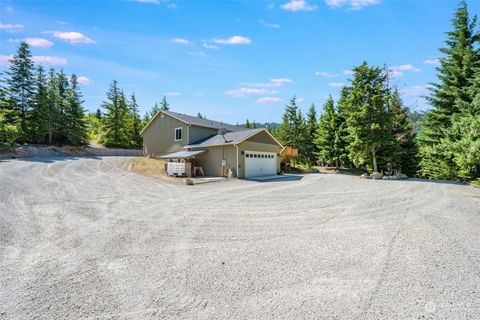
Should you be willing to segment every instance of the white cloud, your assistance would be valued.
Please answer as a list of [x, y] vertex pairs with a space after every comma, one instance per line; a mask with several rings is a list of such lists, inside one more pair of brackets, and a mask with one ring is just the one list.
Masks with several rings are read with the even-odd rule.
[[293, 83], [294, 82], [290, 79], [286, 78], [273, 78], [268, 81], [270, 82], [252, 83], [242, 82], [241, 85], [248, 86], [258, 87], [269, 88], [276, 87], [280, 87], [284, 85], [289, 83]]
[[219, 49], [219, 46], [207, 44], [208, 43], [203, 43], [203, 47], [207, 48], [208, 49]]
[[336, 88], [340, 88], [345, 86], [345, 84], [343, 83], [336, 82], [332, 82], [328, 84], [331, 87]]
[[350, 70], [346, 69], [348, 70], [344, 70], [341, 72], [345, 75], [353, 75], [353, 70]]
[[205, 57], [208, 55], [205, 52], [201, 51], [190, 51], [186, 53], [191, 56]]
[[56, 21], [58, 24], [67, 25], [68, 23], [62, 20], [56, 20]]
[[12, 13], [14, 10], [12, 6], [7, 6], [6, 9], [7, 12]]
[[154, 4], [158, 4], [162, 1], [158, 0], [135, 0], [136, 2], [145, 3]]
[[422, 63], [429, 65], [440, 65], [440, 60], [438, 59], [428, 59], [426, 60]]
[[410, 64], [406, 64], [404, 65], [393, 66], [389, 67], [390, 69], [390, 70], [403, 72], [404, 71], [408, 71], [419, 72], [422, 70]]
[[24, 27], [24, 25], [20, 24], [8, 24], [0, 23], [0, 29], [4, 29], [12, 31], [17, 31], [15, 30], [23, 29]]
[[266, 88], [241, 88], [237, 89], [233, 89], [225, 91], [224, 94], [235, 97], [242, 97], [248, 95], [270, 94], [275, 93], [275, 91], [264, 89]]
[[178, 92], [167, 92], [163, 94], [166, 96], [172, 97], [179, 96], [182, 94]]
[[414, 86], [400, 90], [402, 94], [406, 95], [407, 96], [420, 96], [424, 95], [428, 93], [431, 86], [427, 85], [417, 85], [415, 86]]
[[43, 64], [56, 65], [65, 65], [68, 63], [66, 59], [64, 58], [53, 56], [33, 56], [32, 59], [35, 63]]
[[87, 77], [85, 76], [79, 76], [77, 79], [79, 84], [85, 85], [89, 85], [93, 83], [93, 81]]
[[9, 39], [9, 42], [18, 43], [22, 42], [22, 41], [33, 47], [47, 48], [52, 46], [54, 44], [50, 41], [42, 38], [27, 38], [23, 39]]
[[233, 45], [246, 45], [251, 43], [251, 41], [248, 37], [240, 36], [232, 36], [232, 37], [221, 39], [213, 39], [212, 42], [220, 44]]
[[266, 27], [271, 28], [278, 29], [282, 27], [278, 24], [266, 22], [262, 20], [259, 20], [260, 24], [261, 24]]
[[9, 64], [9, 60], [13, 58], [13, 55], [0, 55], [0, 64], [3, 65], [7, 65]]
[[311, 11], [316, 10], [317, 6], [315, 5], [310, 5], [304, 0], [290, 0], [289, 2], [284, 4], [280, 6], [282, 9], [294, 12], [301, 11]]
[[167, 3], [167, 8], [172, 9], [176, 9], [177, 7], [178, 6], [174, 3], [169, 3], [168, 5]]
[[53, 33], [54, 37], [67, 41], [74, 44], [81, 43], [89, 44], [93, 44], [96, 42], [83, 34], [78, 32], [63, 32], [57, 31]]
[[367, 6], [371, 5], [375, 5], [381, 3], [381, 0], [325, 0], [325, 3], [330, 7], [347, 7], [354, 10], [359, 10]]
[[262, 97], [258, 99], [257, 99], [256, 103], [261, 105], [274, 104], [280, 104], [284, 102], [284, 100], [280, 98], [276, 97]]
[[323, 71], [321, 72], [316, 72], [315, 75], [326, 78], [333, 78], [338, 77], [341, 75], [337, 74], [330, 73], [328, 72]]
[[186, 39], [182, 38], [175, 38], [171, 39], [171, 43], [172, 42], [179, 44], [188, 45], [192, 45], [193, 43]]

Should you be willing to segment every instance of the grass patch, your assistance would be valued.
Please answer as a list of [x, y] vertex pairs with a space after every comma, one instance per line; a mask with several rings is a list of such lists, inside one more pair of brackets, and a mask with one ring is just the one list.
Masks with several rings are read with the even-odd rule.
[[165, 161], [163, 160], [154, 159], [146, 157], [137, 157], [133, 159], [131, 167], [131, 171], [133, 171], [145, 175], [159, 178], [166, 176], [165, 167]]
[[470, 185], [474, 187], [480, 188], [480, 179], [476, 179], [478, 180], [474, 180], [470, 182]]

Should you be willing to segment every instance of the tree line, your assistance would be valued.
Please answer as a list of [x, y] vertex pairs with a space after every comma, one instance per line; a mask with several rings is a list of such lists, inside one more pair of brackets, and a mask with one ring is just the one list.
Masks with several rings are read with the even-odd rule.
[[281, 127], [271, 132], [283, 143], [298, 148], [300, 152], [300, 161], [309, 165], [319, 162], [330, 165], [364, 169], [370, 171], [400, 171], [408, 175], [434, 179], [473, 180], [480, 178], [480, 36], [477, 23], [477, 16], [470, 17], [466, 1], [461, 1], [452, 20], [453, 30], [447, 33], [446, 47], [438, 49], [442, 55], [439, 59], [437, 82], [431, 84], [430, 93], [426, 98], [432, 108], [424, 113], [417, 124], [418, 113], [413, 117], [409, 109], [403, 103], [397, 88], [389, 87], [389, 68], [370, 66], [365, 62], [353, 69], [352, 79], [342, 90], [339, 98], [336, 102], [330, 97], [324, 105], [322, 114], [317, 122], [315, 106], [311, 106], [306, 117], [302, 116], [294, 96], [286, 107]]
[[9, 67], [2, 78], [0, 84], [0, 142], [9, 144], [20, 143], [70, 145], [77, 146], [85, 145], [91, 140], [99, 141], [109, 147], [132, 148], [141, 148], [142, 144], [141, 130], [148, 121], [160, 110], [169, 110], [169, 105], [165, 97], [141, 118], [139, 114], [139, 107], [133, 92], [128, 99], [123, 90], [118, 87], [117, 81], [113, 81], [106, 95], [106, 99], [96, 112], [87, 114], [83, 106], [82, 94], [78, 84], [78, 79], [76, 75], [67, 76], [63, 71], [57, 71], [51, 68], [47, 73], [42, 65], [35, 65], [28, 44], [22, 41], [19, 46], [17, 51], [10, 61]]

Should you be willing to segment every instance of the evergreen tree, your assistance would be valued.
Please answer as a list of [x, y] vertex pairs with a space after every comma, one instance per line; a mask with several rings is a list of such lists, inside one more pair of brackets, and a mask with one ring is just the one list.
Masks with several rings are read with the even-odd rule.
[[67, 144], [72, 145], [82, 145], [86, 144], [87, 140], [87, 125], [85, 119], [85, 112], [82, 106], [82, 96], [78, 86], [77, 76], [73, 74], [70, 79], [69, 85], [67, 91], [67, 101], [65, 115], [66, 124], [65, 131], [65, 139]]
[[256, 129], [257, 127], [256, 121], [254, 119], [252, 126], [253, 129]]
[[20, 140], [24, 142], [29, 140], [30, 118], [30, 112], [33, 106], [35, 99], [35, 88], [34, 65], [28, 44], [22, 41], [16, 53], [10, 61], [9, 69], [7, 72], [8, 77], [6, 81], [8, 85], [8, 97], [11, 102], [10, 108], [11, 106], [14, 111], [11, 115], [10, 119], [8, 119], [11, 125], [18, 125], [20, 132]]
[[136, 148], [142, 147], [143, 141], [142, 137], [140, 133], [142, 129], [142, 124], [139, 113], [138, 109], [138, 105], [136, 101], [135, 93], [132, 93], [130, 103], [131, 112], [132, 116], [132, 146]]
[[317, 154], [320, 161], [326, 164], [334, 164], [337, 169], [340, 165], [341, 157], [344, 152], [341, 137], [340, 125], [341, 125], [339, 116], [335, 106], [333, 98], [330, 96], [324, 105], [322, 114], [319, 119], [315, 142], [318, 150]]
[[168, 104], [166, 96], [163, 96], [162, 101], [160, 103], [160, 110], [168, 111], [170, 109], [169, 106], [169, 102]]
[[0, 142], [13, 144], [18, 138], [19, 131], [17, 126], [12, 124], [11, 118], [14, 118], [12, 114], [13, 114], [14, 110], [12, 106], [12, 102], [7, 96], [7, 91], [1, 81], [0, 84]]
[[56, 129], [56, 123], [59, 118], [58, 105], [58, 101], [61, 99], [58, 95], [57, 74], [53, 68], [50, 68], [47, 86], [47, 98], [48, 102], [47, 115], [47, 127], [48, 143], [51, 144], [53, 143], [53, 136]]
[[100, 108], [97, 108], [95, 115], [98, 120], [101, 120], [102, 118], [102, 114]]
[[318, 149], [315, 141], [317, 137], [318, 125], [318, 121], [317, 116], [316, 109], [314, 104], [312, 104], [309, 109], [307, 114], [305, 127], [306, 126], [305, 148], [304, 153], [306, 161], [310, 165], [314, 165], [316, 162], [318, 154]]
[[251, 128], [251, 126], [248, 118], [247, 118], [245, 123], [244, 126], [246, 128]]
[[395, 156], [395, 160], [393, 162], [394, 169], [400, 169], [401, 172], [409, 176], [415, 176], [418, 169], [418, 161], [417, 154], [418, 150], [416, 145], [415, 134], [412, 123], [408, 116], [409, 112], [408, 108], [403, 106], [403, 102], [400, 96], [398, 89], [396, 89], [391, 92], [389, 103], [389, 109], [393, 117], [392, 133], [398, 144], [392, 145], [395, 149], [391, 151], [391, 154]]
[[428, 99], [434, 109], [427, 113], [425, 121], [422, 123], [423, 129], [419, 138], [421, 159], [420, 166], [420, 174], [424, 177], [450, 179], [456, 177], [456, 173], [459, 169], [450, 152], [443, 147], [440, 143], [445, 137], [451, 125], [452, 116], [461, 113], [468, 112], [472, 105], [472, 96], [470, 90], [474, 77], [474, 67], [479, 64], [480, 56], [476, 48], [480, 37], [476, 29], [477, 16], [470, 19], [466, 2], [462, 1], [456, 11], [452, 22], [454, 30], [447, 33], [446, 47], [439, 50], [444, 55], [440, 60], [440, 66], [437, 70], [439, 82], [432, 84], [431, 94]]
[[43, 66], [38, 66], [36, 74], [36, 94], [34, 102], [31, 113], [32, 113], [31, 120], [30, 135], [29, 140], [35, 143], [45, 143], [48, 135], [49, 126], [48, 125], [48, 113], [49, 105], [48, 96], [47, 79]]
[[206, 119], [206, 117], [199, 112], [198, 111], [197, 117], [201, 119]]
[[69, 121], [67, 113], [69, 106], [68, 96], [69, 92], [69, 81], [65, 73], [61, 70], [60, 72], [56, 74], [55, 89], [55, 104], [54, 108], [55, 112], [54, 127], [54, 139], [56, 143], [64, 144], [68, 143], [68, 131]]
[[293, 147], [298, 149], [300, 158], [302, 161], [306, 161], [305, 156], [303, 153], [305, 149], [305, 145], [306, 129], [305, 122], [303, 116], [296, 103], [296, 97], [291, 98], [289, 104], [285, 108], [285, 112], [282, 119], [282, 123], [278, 130], [278, 137], [283, 145]]
[[[392, 120], [391, 114], [387, 108], [388, 89], [384, 86], [386, 79], [386, 75], [381, 68], [368, 66], [367, 61], [354, 69], [353, 78], [347, 102], [349, 106], [349, 110], [347, 119], [349, 147], [349, 157], [357, 167], [365, 164], [376, 172], [380, 170], [378, 165], [379, 153], [382, 149], [391, 147], [396, 142], [391, 134]], [[391, 160], [385, 157], [384, 160]]]
[[129, 147], [131, 144], [131, 136], [129, 108], [124, 95], [122, 91], [118, 88], [118, 84], [116, 80], [114, 80], [111, 85], [109, 90], [107, 93], [107, 99], [102, 106], [105, 110], [104, 118], [103, 116], [102, 121], [104, 134], [101, 141], [108, 147]]

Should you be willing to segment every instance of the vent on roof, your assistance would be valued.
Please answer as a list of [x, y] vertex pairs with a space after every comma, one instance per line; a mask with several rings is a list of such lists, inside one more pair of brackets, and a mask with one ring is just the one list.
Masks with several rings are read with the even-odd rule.
[[222, 127], [218, 130], [218, 134], [223, 135], [224, 135], [229, 132], [228, 131], [226, 128]]

